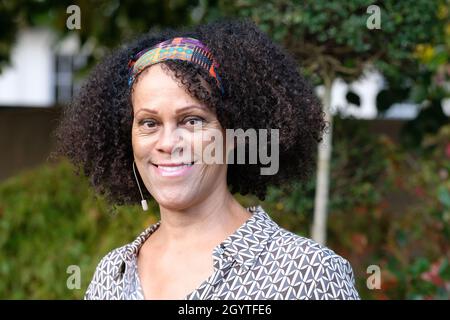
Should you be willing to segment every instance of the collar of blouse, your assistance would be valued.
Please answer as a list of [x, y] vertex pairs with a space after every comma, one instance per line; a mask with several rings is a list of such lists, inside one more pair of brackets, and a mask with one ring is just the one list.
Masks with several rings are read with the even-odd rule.
[[[261, 206], [251, 206], [246, 209], [254, 214], [240, 227], [220, 244], [214, 248], [213, 252], [214, 270], [222, 270], [233, 264], [239, 264], [242, 272], [249, 270], [278, 228], [275, 222], [271, 220], [267, 213], [263, 210]], [[125, 246], [121, 253], [122, 259], [127, 266], [131, 264], [136, 257], [139, 250], [145, 241], [159, 226], [161, 222], [159, 221], [146, 229], [132, 242]], [[116, 270], [115, 278], [123, 276], [125, 264]]]

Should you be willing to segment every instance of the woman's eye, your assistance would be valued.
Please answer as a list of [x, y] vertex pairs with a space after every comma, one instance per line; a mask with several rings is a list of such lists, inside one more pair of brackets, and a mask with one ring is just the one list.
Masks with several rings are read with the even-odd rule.
[[156, 126], [156, 122], [152, 120], [142, 120], [141, 122], [140, 120], [140, 125], [142, 125], [147, 128], [154, 128]]
[[191, 126], [200, 125], [204, 122], [204, 119], [200, 117], [186, 117], [184, 121], [185, 123]]

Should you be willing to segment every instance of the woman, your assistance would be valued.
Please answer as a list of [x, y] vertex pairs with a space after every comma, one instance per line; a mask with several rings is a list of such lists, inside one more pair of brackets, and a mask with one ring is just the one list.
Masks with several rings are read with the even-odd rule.
[[[306, 181], [314, 164], [314, 155], [325, 126], [320, 104], [311, 87], [297, 71], [297, 63], [275, 44], [252, 23], [247, 21], [229, 21], [200, 26], [193, 30], [169, 30], [145, 35], [134, 43], [118, 50], [96, 67], [75, 101], [65, 113], [59, 130], [60, 152], [68, 157], [85, 172], [98, 192], [106, 195], [113, 204], [140, 203], [147, 210], [146, 199], [153, 197], [160, 209], [160, 221], [146, 229], [131, 243], [110, 252], [101, 260], [85, 295], [88, 299], [358, 299], [351, 267], [347, 261], [321, 245], [280, 228], [259, 205], [244, 208], [234, 197], [234, 193], [253, 194], [263, 201], [268, 185], [284, 186], [292, 180]], [[255, 146], [266, 151], [270, 148], [275, 171], [262, 173], [268, 162], [257, 152], [258, 159], [254, 160]], [[255, 130], [258, 143], [237, 134], [230, 139], [223, 139], [230, 129]], [[245, 146], [244, 163], [238, 160], [240, 146]], [[270, 139], [266, 136], [259, 129], [271, 129]], [[216, 161], [206, 161], [208, 153]]]

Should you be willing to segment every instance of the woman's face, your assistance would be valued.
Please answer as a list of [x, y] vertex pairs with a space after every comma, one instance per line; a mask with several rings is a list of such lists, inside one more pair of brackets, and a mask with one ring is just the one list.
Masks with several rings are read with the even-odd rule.
[[168, 74], [169, 70], [162, 69], [160, 64], [155, 64], [139, 76], [139, 80], [135, 83], [132, 98], [134, 118], [132, 128], [132, 144], [135, 162], [145, 185], [150, 193], [161, 206], [176, 210], [181, 210], [198, 203], [221, 188], [226, 189], [226, 168], [225, 160], [215, 164], [203, 161], [202, 155], [205, 147], [211, 143], [211, 136], [220, 132], [224, 137], [224, 131], [217, 118], [215, 113], [206, 107], [203, 103], [192, 97]]

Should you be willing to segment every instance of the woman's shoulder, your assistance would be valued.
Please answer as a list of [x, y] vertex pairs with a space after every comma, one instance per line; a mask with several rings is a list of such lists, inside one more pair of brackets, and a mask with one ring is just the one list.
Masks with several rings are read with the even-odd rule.
[[319, 259], [323, 263], [327, 262], [334, 259], [341, 260], [339, 259], [346, 260], [334, 251], [326, 246], [319, 243], [309, 238], [296, 234], [281, 227], [279, 227], [278, 231], [273, 235], [272, 240], [272, 244], [275, 249], [280, 250], [286, 254], [292, 254], [296, 257], [301, 257], [308, 256], [311, 260]]
[[280, 227], [277, 232], [273, 235], [271, 243], [269, 244], [268, 251], [279, 261], [289, 261], [290, 267], [286, 267], [301, 278], [303, 282], [314, 286], [316, 288], [312, 292], [314, 299], [360, 299], [355, 287], [355, 281], [352, 268], [348, 260], [344, 258], [331, 249], [311, 239], [299, 235]]
[[95, 299], [108, 300], [116, 298], [120, 299], [119, 291], [116, 292], [115, 289], [119, 288], [118, 283], [120, 282], [122, 274], [125, 270], [127, 258], [127, 249], [129, 244], [110, 250], [100, 261], [97, 265], [94, 274], [85, 294], [84, 299], [89, 300]]
[[[293, 258], [302, 258], [304, 262], [308, 262], [312, 263], [316, 260], [319, 259], [321, 263], [328, 263], [333, 260], [346, 260], [337, 254], [331, 249], [311, 239], [294, 233], [282, 227], [270, 218], [268, 214], [261, 206], [257, 206], [254, 210], [262, 214], [260, 215], [261, 219], [265, 224], [265, 229], [271, 229], [271, 231], [266, 231], [270, 234], [270, 241], [268, 249], [273, 250], [278, 256], [289, 255]], [[308, 261], [304, 261], [305, 257], [309, 257]]]
[[130, 244], [127, 244], [120, 247], [114, 249], [110, 251], [105, 255], [102, 258], [98, 264], [96, 268], [96, 273], [101, 271], [104, 270], [108, 270], [109, 273], [114, 270], [120, 267], [126, 259], [126, 255], [127, 249], [128, 248]]
[[143, 231], [131, 242], [110, 251], [101, 259], [96, 268], [91, 281], [85, 294], [85, 299], [102, 299], [109, 300], [122, 298], [124, 282], [123, 279], [127, 267], [131, 267], [136, 257], [139, 250], [145, 241], [159, 226], [161, 222], [158, 222], [150, 226]]
[[352, 268], [349, 262], [331, 249], [313, 240], [303, 236], [298, 235], [280, 226], [274, 221], [269, 216], [259, 205], [256, 211], [259, 212], [258, 218], [264, 234], [264, 242], [266, 242], [259, 258], [260, 266], [273, 273], [272, 276], [278, 279], [280, 276], [287, 279], [292, 286], [297, 290], [298, 297], [312, 299], [360, 299], [355, 287], [355, 281]]

